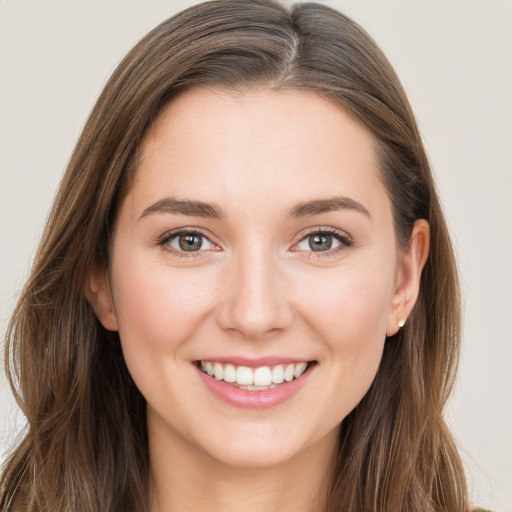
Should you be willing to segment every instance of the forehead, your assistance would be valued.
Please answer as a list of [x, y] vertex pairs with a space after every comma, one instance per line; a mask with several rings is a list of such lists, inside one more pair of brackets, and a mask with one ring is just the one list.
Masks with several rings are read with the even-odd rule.
[[314, 94], [290, 90], [255, 89], [242, 92], [229, 92], [208, 88], [196, 88], [184, 92], [164, 107], [144, 138], [140, 148], [135, 177], [131, 190], [138, 203], [157, 200], [164, 194], [189, 196], [206, 201], [223, 202], [227, 206], [238, 199], [241, 204], [248, 204], [246, 200], [276, 200], [276, 193], [281, 204], [308, 199], [308, 196], [351, 195], [358, 200], [364, 200], [370, 208], [374, 202], [388, 197], [379, 177], [372, 135], [339, 106]]

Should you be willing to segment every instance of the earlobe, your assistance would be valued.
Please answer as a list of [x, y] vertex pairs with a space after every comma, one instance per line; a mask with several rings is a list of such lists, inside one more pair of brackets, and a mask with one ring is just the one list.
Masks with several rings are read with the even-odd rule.
[[84, 292], [88, 301], [93, 309], [98, 319], [106, 329], [114, 331], [118, 330], [117, 318], [112, 298], [111, 288], [107, 272], [103, 265], [93, 265], [90, 270], [86, 280]]
[[417, 299], [419, 293], [421, 274], [427, 260], [429, 252], [430, 240], [430, 233], [428, 221], [421, 219], [415, 222], [409, 243], [401, 252], [398, 278], [395, 292], [392, 298], [388, 319], [386, 332], [387, 336], [392, 336], [404, 325]]

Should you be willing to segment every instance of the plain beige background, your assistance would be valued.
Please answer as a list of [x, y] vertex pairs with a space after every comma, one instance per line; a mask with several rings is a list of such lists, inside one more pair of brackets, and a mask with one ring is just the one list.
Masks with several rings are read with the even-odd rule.
[[[458, 254], [465, 300], [465, 330], [463, 356], [458, 384], [447, 414], [457, 438], [468, 472], [473, 502], [497, 511], [512, 512], [512, 128], [512, 2], [508, 0], [432, 0], [424, 3], [411, 0], [332, 0], [328, 3], [358, 20], [380, 44], [400, 76], [416, 112], [437, 179]], [[52, 199], [79, 132], [103, 84], [125, 52], [154, 25], [194, 1], [146, 0], [0, 0], [0, 326], [3, 332], [18, 291], [25, 278]], [[0, 373], [0, 459], [22, 423]]]

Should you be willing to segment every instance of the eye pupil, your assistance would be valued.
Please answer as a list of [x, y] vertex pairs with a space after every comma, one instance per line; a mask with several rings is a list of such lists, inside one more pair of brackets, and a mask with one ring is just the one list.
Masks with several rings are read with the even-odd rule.
[[184, 251], [196, 251], [201, 249], [202, 243], [202, 236], [197, 234], [187, 233], [179, 236], [179, 244], [180, 248]]
[[329, 250], [332, 246], [333, 241], [332, 236], [323, 234], [316, 234], [309, 237], [309, 245], [312, 251], [322, 251]]

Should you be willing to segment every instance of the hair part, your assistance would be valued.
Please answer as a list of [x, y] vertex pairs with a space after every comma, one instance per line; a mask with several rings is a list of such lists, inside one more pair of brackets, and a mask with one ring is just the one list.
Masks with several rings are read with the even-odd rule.
[[311, 92], [343, 108], [374, 135], [382, 180], [391, 199], [397, 240], [406, 247], [415, 219], [427, 219], [431, 233], [430, 256], [422, 273], [420, 295], [406, 326], [386, 341], [380, 369], [367, 395], [344, 420], [325, 510], [388, 512], [407, 511], [467, 511], [467, 500], [462, 465], [442, 414], [454, 377], [459, 354], [460, 318], [457, 271], [447, 229], [417, 125], [402, 86], [386, 58], [365, 31], [341, 13], [316, 3], [295, 4], [288, 8], [270, 0], [219, 0], [195, 5], [162, 23], [133, 48], [114, 72], [97, 101], [73, 153], [56, 198], [29, 277], [8, 327], [5, 365], [15, 395], [29, 425], [24, 437], [7, 460], [0, 490], [0, 510], [7, 510], [10, 499], [14, 508], [31, 512], [55, 510], [122, 512], [147, 510], [151, 490], [145, 402], [125, 367], [118, 335], [105, 330], [96, 318], [83, 293], [86, 276], [93, 263], [108, 265], [108, 249], [119, 204], [133, 179], [139, 145], [164, 105], [183, 91], [195, 87], [211, 87], [231, 91], [243, 91], [262, 86]]

